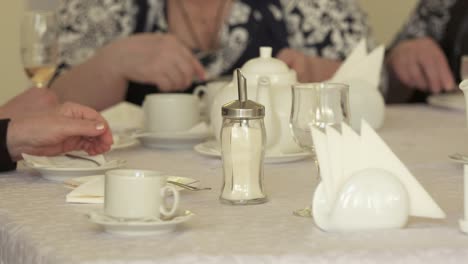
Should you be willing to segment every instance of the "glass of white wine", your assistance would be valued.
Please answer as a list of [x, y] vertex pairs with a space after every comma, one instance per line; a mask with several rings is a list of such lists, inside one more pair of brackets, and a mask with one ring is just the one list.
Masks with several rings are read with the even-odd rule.
[[58, 25], [55, 12], [51, 11], [28, 11], [23, 15], [21, 26], [21, 57], [24, 68], [27, 75], [35, 87], [47, 87], [55, 73], [58, 61]]

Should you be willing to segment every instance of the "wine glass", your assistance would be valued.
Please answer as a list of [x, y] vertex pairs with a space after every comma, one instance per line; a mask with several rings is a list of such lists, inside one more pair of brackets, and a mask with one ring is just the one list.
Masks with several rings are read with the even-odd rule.
[[32, 82], [35, 87], [43, 88], [47, 86], [55, 73], [58, 61], [58, 25], [55, 12], [49, 11], [29, 11], [24, 14], [21, 25], [21, 55], [23, 66], [28, 77]]
[[[308, 152], [313, 156], [319, 175], [320, 175], [319, 165], [315, 155], [315, 151], [311, 133], [311, 126], [324, 130], [329, 125], [339, 126], [342, 122], [349, 123], [350, 116], [349, 111], [348, 85], [336, 83], [306, 83], [304, 84], [296, 84], [292, 86], [292, 107], [290, 119], [290, 127], [294, 138], [298, 145], [304, 150]], [[311, 206], [294, 211], [294, 214], [298, 216], [311, 217]]]

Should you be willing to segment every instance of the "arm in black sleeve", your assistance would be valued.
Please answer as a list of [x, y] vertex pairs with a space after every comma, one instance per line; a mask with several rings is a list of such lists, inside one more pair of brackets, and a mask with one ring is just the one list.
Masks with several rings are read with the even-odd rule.
[[8, 171], [17, 169], [16, 168], [17, 163], [13, 161], [10, 156], [7, 145], [7, 137], [8, 125], [10, 121], [9, 119], [1, 119], [0, 122], [0, 172]]

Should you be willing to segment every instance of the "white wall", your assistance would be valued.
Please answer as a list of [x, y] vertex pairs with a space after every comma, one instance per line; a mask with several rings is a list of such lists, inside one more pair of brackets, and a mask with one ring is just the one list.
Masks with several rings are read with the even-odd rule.
[[0, 2], [0, 32], [1, 36], [0, 53], [0, 104], [1, 104], [27, 87], [28, 82], [25, 76], [20, 62], [19, 39], [20, 15], [23, 10], [24, 6], [23, 0], [4, 0]]
[[359, 0], [362, 7], [368, 13], [370, 22], [373, 29], [373, 32], [376, 38], [379, 43], [388, 44], [390, 43], [393, 37], [398, 31], [402, 25], [406, 22], [407, 18], [417, 2], [417, 0]]
[[[25, 5], [25, 0], [2, 0], [0, 3], [0, 31], [1, 35], [0, 54], [0, 104], [1, 104], [23, 90], [28, 86], [28, 82], [23, 72], [20, 61], [19, 50], [19, 21]], [[413, 7], [417, 0], [359, 0], [364, 10], [368, 12], [371, 24], [374, 30], [374, 34], [378, 42], [386, 44], [390, 42], [394, 35], [400, 27]], [[35, 4], [41, 1], [46, 5], [50, 6], [50, 3], [58, 0], [28, 0]]]

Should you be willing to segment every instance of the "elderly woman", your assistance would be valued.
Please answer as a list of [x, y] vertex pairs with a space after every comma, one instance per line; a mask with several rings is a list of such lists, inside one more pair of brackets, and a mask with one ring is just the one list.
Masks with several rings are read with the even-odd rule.
[[[387, 64], [396, 80], [402, 83], [404, 87], [399, 86], [396, 81], [389, 88], [389, 92], [410, 92], [408, 101], [415, 102], [424, 101], [429, 94], [455, 90], [455, 83], [460, 81], [460, 62], [463, 55], [468, 53], [468, 1], [462, 0], [420, 0], [409, 20], [390, 47], [387, 60]], [[400, 88], [409, 88], [407, 91]]]
[[62, 47], [62, 58], [60, 75], [51, 86], [63, 100], [70, 100], [89, 105], [97, 109], [102, 109], [125, 99], [140, 104], [146, 94], [156, 92], [174, 92], [189, 91], [194, 82], [208, 81], [223, 75], [231, 74], [234, 69], [243, 65], [247, 60], [258, 56], [259, 46], [272, 46], [274, 55], [296, 70], [301, 81], [320, 81], [329, 78], [358, 41], [362, 38], [367, 38], [369, 32], [365, 15], [359, 8], [356, 0], [267, 0], [263, 1], [247, 0], [117, 0], [113, 1], [65, 0], [60, 12], [62, 27], [61, 43]]

